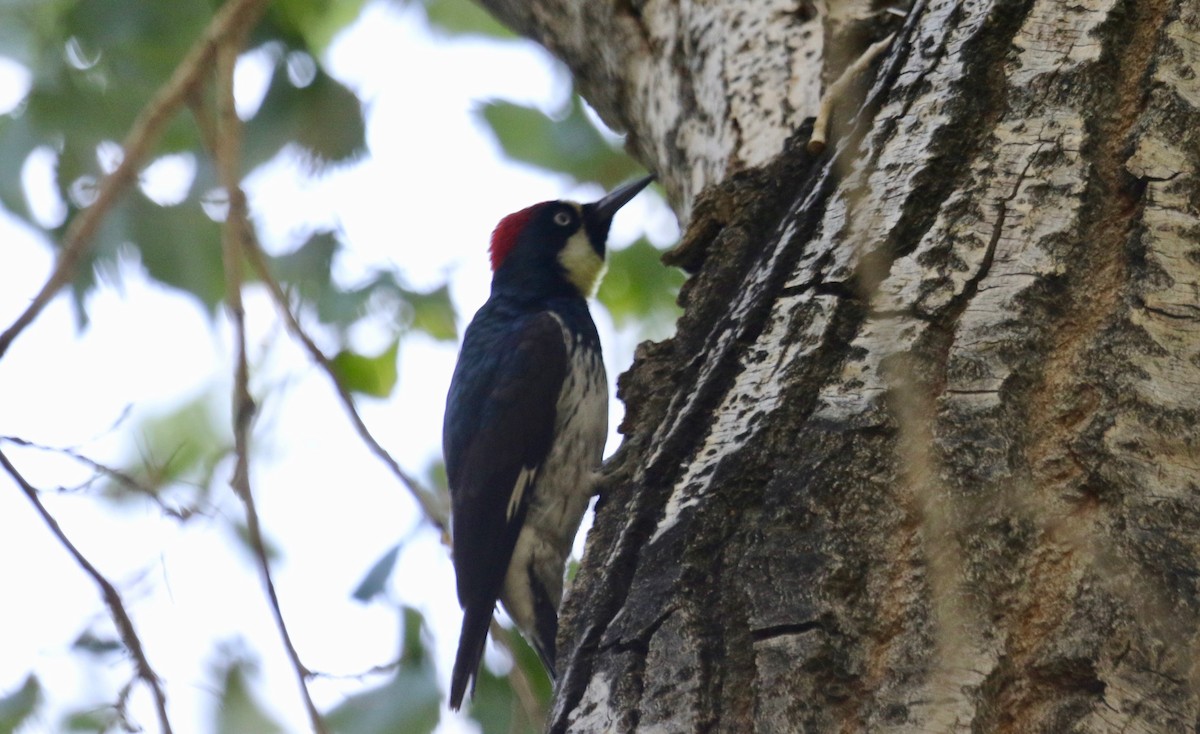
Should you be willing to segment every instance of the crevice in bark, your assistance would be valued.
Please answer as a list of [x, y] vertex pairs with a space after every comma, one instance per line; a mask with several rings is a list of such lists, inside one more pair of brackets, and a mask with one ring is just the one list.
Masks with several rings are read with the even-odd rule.
[[[1124, 169], [1131, 150], [1131, 135], [1143, 113], [1149, 95], [1151, 63], [1168, 8], [1165, 0], [1123, 0], [1096, 33], [1104, 44], [1099, 62], [1084, 72], [1094, 77], [1084, 88], [1094, 90], [1098, 97], [1084, 102], [1113, 113], [1090, 117], [1083, 149], [1095, 163], [1089, 174], [1078, 220], [1082, 225], [1067, 261], [1062, 304], [1052, 308], [1031, 301], [1026, 319], [1031, 323], [1049, 323], [1035, 350], [1040, 354], [1020, 370], [1030, 377], [1013, 382], [1024, 395], [1014, 395], [1011, 405], [1024, 407], [1024, 415], [1014, 416], [1025, 425], [1026, 444], [1015, 446], [1038, 494], [1029, 500], [1049, 507], [1065, 501], [1075, 509], [1066, 517], [1045, 512], [1029, 553], [1028, 572], [1020, 606], [1009, 611], [1016, 621], [1005, 644], [1007, 660], [1017, 670], [1050, 666], [1050, 675], [1013, 676], [1013, 670], [995, 672], [1002, 684], [984, 686], [980, 705], [984, 722], [995, 722], [999, 731], [1051, 727], [1068, 728], [1087, 714], [1102, 700], [1105, 685], [1089, 661], [1079, 675], [1064, 674], [1060, 637], [1078, 602], [1076, 588], [1094, 574], [1105, 511], [1083, 487], [1094, 482], [1085, 466], [1062, 460], [1084, 436], [1095, 414], [1110, 414], [1118, 395], [1110, 394], [1100, 402], [1090, 398], [1084, 365], [1095, 364], [1097, 342], [1126, 307], [1122, 302], [1129, 244], [1140, 223], [1144, 189]], [[1104, 447], [1097, 442], [1088, 454], [1104, 455]]]
[[1181, 307], [1195, 311], [1195, 313], [1179, 313], [1166, 309], [1148, 305], [1141, 297], [1135, 297], [1135, 304], [1137, 307], [1166, 318], [1174, 320], [1193, 321], [1200, 319], [1200, 306], [1186, 304]]
[[[874, 294], [879, 285], [888, 275], [895, 260], [912, 253], [932, 226], [952, 193], [962, 188], [963, 180], [1008, 104], [1003, 65], [993, 62], [1004, 55], [1000, 50], [1010, 46], [1034, 0], [1024, 0], [993, 10], [984, 25], [966, 41], [954, 61], [965, 65], [968, 70], [957, 85], [959, 89], [974, 90], [972, 94], [954, 94], [947, 113], [953, 121], [944, 127], [930, 150], [929, 160], [918, 174], [910, 190], [920, 201], [907, 203], [898, 222], [878, 249], [865, 255], [854, 276], [856, 288], [863, 294]], [[951, 15], [951, 27], [957, 25], [956, 18], [964, 11], [957, 7]], [[937, 61], [945, 57], [945, 44], [937, 48]], [[882, 128], [882, 135], [891, 135], [891, 125]], [[906, 100], [910, 105], [918, 96], [912, 92]]]
[[[1023, 298], [1023, 314], [1013, 316], [1032, 326], [1028, 350], [1022, 351], [1004, 388], [1008, 416], [997, 416], [998, 426], [1012, 426], [1005, 435], [1031, 437], [1028, 443], [1014, 441], [1008, 452], [1018, 485], [1041, 488], [1040, 494], [1017, 499], [1037, 523], [1020, 550], [1019, 563], [1024, 567], [1022, 591], [1002, 613], [1010, 620], [1004, 661], [980, 690], [976, 726], [986, 730], [1065, 729], [1089, 711], [1104, 690], [1093, 669], [1089, 675], [1066, 675], [1056, 644], [1079, 601], [1073, 590], [1082, 578], [1076, 568], [1091, 566], [1095, 552], [1090, 546], [1099, 518], [1086, 486], [1095, 482], [1079, 461], [1064, 462], [1100, 407], [1083, 381], [1096, 337], [1103, 334], [1120, 306], [1123, 254], [1140, 218], [1140, 190], [1123, 170], [1129, 151], [1129, 135], [1138, 120], [1146, 92], [1153, 37], [1162, 21], [1163, 3], [1116, 9], [1098, 35], [1106, 41], [1102, 61], [1081, 73], [1116, 79], [1115, 99], [1091, 99], [1087, 104], [1117, 111], [1089, 128], [1084, 147], [1094, 147], [1096, 164], [1088, 177], [1076, 235], [1058, 255], [1067, 266], [1061, 276], [1047, 276]], [[941, 354], [951, 346], [955, 325], [988, 273], [984, 266], [951, 305], [936, 336]], [[1036, 685], [1021, 672], [1048, 665], [1065, 687], [1079, 683], [1079, 697], [1074, 698], [1061, 688]], [[984, 265], [989, 266], [1004, 223], [1007, 203], [1002, 201]], [[1105, 90], [1112, 86], [1092, 80], [1076, 84], [1079, 88]], [[1063, 81], [1052, 74], [1043, 83], [1049, 88], [1059, 88]], [[1075, 509], [1064, 517], [1057, 507], [1064, 500]], [[934, 360], [945, 367], [944, 357]]]
[[934, 372], [935, 378], [927, 387], [931, 395], [941, 394], [945, 387], [948, 353], [953, 343], [955, 327], [966, 309], [978, 292], [980, 285], [990, 274], [998, 243], [1003, 235], [1009, 205], [1015, 200], [1028, 176], [1033, 160], [1032, 155], [1017, 178], [1009, 194], [996, 202], [996, 216], [989, 239], [977, 270], [966, 282], [959, 293], [954, 296], [945, 307], [931, 316], [930, 321], [935, 328], [929, 331], [930, 338], [927, 343], [932, 363], [938, 367]]
[[[706, 309], [689, 309], [681, 319], [677, 337], [654, 350], [658, 357], [671, 360], [674, 385], [691, 384], [675, 393], [687, 401], [680, 405], [650, 398], [651, 408], [638, 411], [638, 419], [662, 416], [657, 428], [667, 432], [650, 439], [652, 427], [624, 424], [627, 440], [608, 465], [605, 487], [638, 486], [633, 498], [622, 490], [622, 502], [606, 501], [597, 514], [612, 512], [618, 504], [620, 516], [634, 519], [623, 525], [619, 538], [595, 538], [588, 547], [609, 548], [601, 585], [588, 590], [591, 604], [587, 629], [577, 640], [559, 689], [553, 730], [563, 730], [567, 714], [578, 704], [593, 673], [592, 665], [607, 627], [622, 608], [633, 580], [645, 540], [651, 533], [686, 457], [695, 450], [695, 442], [703, 427], [703, 417], [710, 414], [738, 371], [739, 344], [752, 342], [764, 326], [776, 295], [821, 219], [824, 201], [835, 185], [832, 162], [816, 170], [814, 159], [804, 151], [808, 132], [802, 131], [771, 170], [747, 172], [734, 177], [729, 184], [734, 190], [745, 177], [752, 177], [755, 195], [735, 210], [734, 218], [717, 230], [713, 244], [737, 240], [736, 252], [746, 251], [750, 242], [775, 242], [768, 234], [796, 202], [805, 202], [797, 229], [774, 263], [768, 282], [750, 294], [752, 301], [736, 323], [727, 313], [706, 323], [695, 316]], [[638, 376], [660, 374], [664, 368], [638, 359], [620, 383], [621, 396], [628, 404], [641, 390]], [[696, 281], [705, 286], [705, 305], [730, 303], [742, 278], [723, 278], [724, 288], [714, 290], [701, 271]], [[643, 460], [648, 445], [654, 445], [656, 458], [637, 471], [629, 463]], [[704, 255], [706, 272], [729, 273]], [[706, 354], [706, 371], [686, 355]], [[685, 376], [677, 366], [681, 361], [688, 365]], [[588, 606], [589, 599], [571, 600]], [[721, 342], [722, 334], [737, 335]]]
[[[817, 160], [808, 154], [804, 146], [811, 131], [810, 125], [803, 126], [774, 165], [752, 175], [765, 177], [760, 183], [758, 200], [737, 213], [738, 228], [746, 236], [758, 235], [759, 240], [774, 243], [778, 237], [768, 235], [771, 228], [762, 223], [780, 222], [773, 227], [778, 233], [785, 221], [793, 226], [789, 239], [777, 249], [777, 256], [759, 264], [758, 268], [769, 268], [767, 275], [748, 296], [749, 304], [736, 314], [724, 310], [711, 328], [701, 327], [706, 336], [693, 353], [707, 355], [709, 364], [735, 362], [739, 353], [734, 346], [752, 342], [761, 332], [773, 304], [793, 270], [796, 262], [820, 225], [826, 201], [839, 180], [839, 174], [856, 155], [867, 132], [865, 124], [873, 119], [899, 72], [900, 64], [894, 50], [887, 58], [866, 100], [854, 117], [856, 124], [830, 159], [817, 171], [813, 165]], [[701, 379], [692, 384], [692, 389], [680, 391], [683, 407], [669, 406], [663, 425], [674, 417], [676, 426], [684, 425], [688, 414], [707, 407], [690, 397], [702, 392], [706, 395], [719, 397], [729, 385]], [[898, 48], [905, 48], [924, 7], [924, 0], [919, 0], [894, 45]], [[718, 311], [736, 300], [705, 289], [705, 302]], [[694, 263], [703, 244], [689, 243], [688, 261]], [[679, 325], [680, 334], [687, 332], [693, 323], [686, 312]], [[675, 432], [669, 429], [655, 444], [670, 445]], [[659, 449], [658, 456], [682, 460], [685, 455]], [[780, 217], [779, 203], [787, 204], [791, 212]], [[707, 374], [728, 376], [728, 370], [712, 369]], [[836, 290], [841, 286], [834, 282], [819, 286]], [[721, 336], [735, 334], [736, 340], [722, 341]], [[761, 198], [764, 190], [770, 194]]]
[[[836, 183], [837, 160], [832, 161], [814, 176], [811, 159], [803, 152], [804, 134], [779, 161], [783, 168], [765, 172], [771, 184], [756, 186], [758, 197], [753, 206], [738, 209], [735, 220], [717, 231], [713, 241], [735, 238], [744, 242], [771, 242], [765, 223], [782, 221], [780, 204], [797, 212], [786, 217], [791, 227], [789, 240], [781, 245], [768, 265], [769, 270], [750, 295], [750, 300], [734, 320], [727, 315], [700, 324], [689, 320], [692, 310], [681, 319], [679, 333], [668, 351], [685, 354], [706, 354], [706, 368], [694, 363], [686, 370], [692, 375], [682, 380], [691, 387], [678, 389], [684, 403], [665, 406], [665, 411], [646, 410], [642, 415], [663, 415], [653, 442], [657, 458], [635, 476], [631, 469], [614, 468], [614, 475], [640, 486], [631, 506], [622, 502], [622, 515], [653, 519], [658, 516], [684, 459], [692, 452], [703, 421], [727, 390], [738, 371], [739, 344], [752, 343], [763, 329], [775, 299], [822, 219], [825, 201]], [[591, 665], [604, 630], [622, 607], [639, 562], [641, 546], [653, 526], [643, 520], [626, 526], [614, 551], [609, 557], [603, 587], [591, 590], [595, 600], [604, 602], [605, 610], [592, 609], [587, 632], [575, 650], [560, 690], [559, 724], [565, 723], [565, 714], [577, 704], [592, 673]], [[859, 119], [871, 120], [900, 68], [895, 60], [885, 65]], [[632, 433], [616, 459], [618, 464], [646, 451], [646, 429], [627, 424]], [[838, 330], [847, 341], [855, 328], [845, 329], [847, 315], [857, 324], [864, 317], [861, 307], [851, 302], [838, 309]], [[856, 150], [865, 131], [861, 130], [842, 144], [834, 158], [849, 159]], [[826, 347], [833, 359], [812, 361], [831, 373], [841, 360], [833, 351], [842, 341], [832, 339]], [[622, 380], [623, 389], [636, 391], [638, 370], [662, 371], [639, 363], [633, 369], [629, 381]], [[737, 300], [705, 288], [705, 302], [712, 305]], [[905, 36], [913, 30], [919, 12], [910, 17]], [[807, 403], [816, 404], [815, 388], [808, 388]], [[753, 705], [748, 695], [742, 697], [744, 706]], [[676, 372], [675, 383], [678, 387], [683, 376]], [[815, 380], [807, 384], [818, 386], [825, 380]], [[696, 326], [705, 337], [696, 339]], [[736, 287], [742, 278], [727, 283]], [[659, 511], [647, 513], [654, 506]]]
[[[1197, 422], [1195, 324], [1197, 169], [1197, 10], [1189, 0], [935, 0], [918, 2], [879, 68], [863, 109], [877, 128], [837, 139], [836, 162], [803, 160], [793, 140], [776, 164], [727, 177], [726, 158], [790, 125], [756, 124], [789, 105], [743, 85], [707, 27], [725, 5], [615, 0], [597, 5], [562, 5], [568, 52], [592, 65], [583, 86], [608, 114], [639, 120], [648, 139], [628, 138], [684, 191], [726, 177], [702, 196], [675, 260], [695, 275], [681, 297], [687, 308], [674, 341], [640, 347], [636, 366], [620, 380], [627, 441], [609, 465], [584, 565], [563, 611], [564, 672], [553, 721], [560, 732], [580, 701], [589, 726], [656, 730], [796, 730], [1179, 731], [1198, 720], [1200, 582], [1195, 558]], [[552, 1], [489, 0], [550, 29]], [[615, 37], [587, 48], [594, 18], [616, 19]], [[705, 118], [683, 136], [670, 120], [703, 104]], [[663, 664], [664, 649], [678, 642], [685, 668]], [[846, 0], [844, 19], [880, 3]], [[809, 0], [771, 0], [804, 13]], [[667, 75], [660, 98], [646, 74]], [[631, 70], [642, 77], [637, 88], [618, 77]]]
[[[864, 601], [866, 619], [859, 620], [848, 648], [855, 663], [850, 684], [855, 692], [837, 711], [836, 724], [844, 732], [868, 730], [874, 720], [905, 717], [909, 705], [880, 701], [880, 686], [897, 684], [896, 667], [920, 669], [920, 660], [932, 653], [932, 642], [913, 633], [927, 624], [934, 605], [950, 603], [932, 597], [920, 532], [931, 533], [940, 541], [938, 526], [926, 527], [929, 485], [937, 484], [937, 472], [925, 473], [934, 464], [927, 455], [931, 443], [930, 420], [934, 413], [931, 397], [944, 386], [945, 359], [951, 340], [947, 328], [938, 321], [956, 319], [989, 272], [1004, 224], [1006, 208], [1020, 186], [1019, 180], [1007, 198], [998, 203], [1000, 221], [996, 224], [980, 264], [962, 293], [941, 313], [923, 317], [910, 308], [896, 314], [933, 323], [909, 355], [879, 365], [895, 381], [889, 410], [900, 430], [885, 436], [878, 446], [880, 456], [899, 456], [891, 470], [900, 474], [886, 493], [901, 511], [895, 516], [881, 506], [870, 526], [886, 537], [862, 541], [869, 549], [862, 555], [887, 557], [890, 561], [857, 583], [873, 591]], [[951, 121], [942, 127], [911, 187], [899, 220], [879, 247], [863, 256], [847, 286], [870, 301], [898, 258], [911, 254], [933, 227], [954, 191], [959, 191], [1008, 104], [1003, 67], [995, 62], [1012, 43], [1033, 2], [1028, 1], [994, 9], [981, 26], [966, 39], [955, 57], [969, 70], [957, 85], [974, 93], [957, 95], [955, 99], [971, 99], [971, 107], [958, 104], [945, 110]], [[904, 109], [916, 99], [921, 90], [911, 86]], [[878, 320], [888, 311], [867, 314]], [[940, 342], [933, 350], [929, 340]]]
[[[627, 439], [606, 466], [603, 506], [598, 506], [596, 528], [619, 527], [618, 537], [596, 535], [589, 538], [588, 553], [606, 553], [603, 562], [585, 557], [584, 567], [600, 564], [603, 577], [583, 596], [568, 599], [572, 608], [588, 608], [587, 630], [576, 642], [558, 694], [562, 716], [555, 718], [555, 727], [565, 726], [565, 715], [578, 704], [594, 671], [592, 666], [605, 632], [624, 604], [640, 561], [641, 551], [654, 526], [671, 488], [670, 475], [680, 467], [682, 447], [659, 442], [659, 462], [642, 470], [636, 466], [645, 456], [654, 427], [650, 420], [672, 413], [665, 400], [670, 397], [657, 388], [668, 373], [670, 385], [696, 379], [701, 365], [690, 356], [705, 353], [706, 334], [728, 324], [717, 312], [690, 307], [681, 320], [676, 338], [640, 352], [633, 368], [619, 379], [618, 395], [629, 405], [641, 406], [621, 425]], [[686, 286], [682, 301], [691, 288], [703, 288], [705, 305], [721, 302], [709, 294], [722, 294], [731, 301], [741, 278], [752, 266], [757, 250], [750, 244], [766, 242], [765, 222], [771, 221], [768, 213], [779, 195], [769, 175], [759, 170], [737, 175], [713, 197], [719, 200], [712, 208], [722, 209], [719, 199], [727, 198], [739, 203], [728, 212], [729, 218], [714, 226], [713, 245], [700, 245], [697, 251], [705, 261], [705, 268]], [[697, 397], [704, 406], [721, 397], [710, 388]], [[800, 171], [788, 181], [806, 182], [809, 178]], [[610, 513], [623, 520], [612, 524], [602, 519]], [[694, 430], [677, 432], [677, 439], [686, 439]], [[805, 172], [812, 162], [803, 161]]]
[[671, 606], [646, 626], [637, 636], [623, 639], [599, 647], [598, 652], [637, 652], [644, 656], [648, 652], [651, 640], [662, 626], [677, 610], [677, 606]]
[[768, 627], [750, 629], [750, 636], [756, 643], [776, 637], [806, 634], [812, 631], [823, 629], [821, 622], [815, 620], [803, 622], [775, 625]]

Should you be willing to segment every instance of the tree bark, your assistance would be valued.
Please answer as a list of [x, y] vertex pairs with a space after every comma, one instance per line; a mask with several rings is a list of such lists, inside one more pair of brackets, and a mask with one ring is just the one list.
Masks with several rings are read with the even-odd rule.
[[[1195, 0], [929, 0], [893, 24], [875, 2], [691, 0], [486, 0], [498, 17], [563, 57], [604, 119], [629, 131], [630, 150], [660, 175], [687, 231], [673, 259], [694, 273], [681, 297], [686, 309], [673, 340], [642, 346], [619, 391], [627, 406], [623, 446], [609, 463], [584, 561], [564, 606], [552, 731], [762, 731], [1180, 732], [1200, 729], [1200, 6]], [[815, 113], [819, 90], [866, 45], [891, 29], [899, 33], [857, 99], [841, 101], [842, 132], [825, 155], [809, 156], [803, 119]]]

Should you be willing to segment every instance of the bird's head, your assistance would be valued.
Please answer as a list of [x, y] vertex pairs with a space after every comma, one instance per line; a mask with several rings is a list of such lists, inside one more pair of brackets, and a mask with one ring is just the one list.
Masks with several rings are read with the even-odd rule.
[[521, 290], [534, 295], [549, 296], [574, 291], [586, 298], [591, 295], [605, 267], [606, 241], [614, 214], [654, 179], [650, 176], [621, 186], [596, 202], [584, 204], [567, 201], [549, 201], [533, 205], [503, 218], [493, 232], [490, 249], [494, 288]]

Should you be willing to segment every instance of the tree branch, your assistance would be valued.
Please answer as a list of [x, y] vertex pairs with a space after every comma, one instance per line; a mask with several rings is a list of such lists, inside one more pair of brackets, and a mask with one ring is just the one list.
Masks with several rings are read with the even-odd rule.
[[248, 536], [257, 560], [274, 619], [295, 674], [313, 731], [317, 734], [325, 734], [326, 729], [307, 686], [308, 671], [303, 665], [287, 628], [273, 580], [249, 476], [250, 431], [256, 407], [248, 386], [249, 375], [245, 327], [245, 313], [241, 295], [246, 234], [249, 229], [246, 199], [240, 185], [238, 166], [241, 137], [241, 122], [237, 116], [234, 97], [233, 73], [248, 27], [227, 36], [217, 51], [217, 133], [214, 151], [219, 177], [228, 197], [228, 210], [222, 233], [222, 253], [225, 272], [227, 305], [234, 334], [236, 358], [233, 393], [233, 429], [235, 441], [235, 466], [230, 483], [245, 505]]
[[98, 587], [124, 645], [134, 659], [136, 674], [151, 690], [163, 734], [171, 734], [172, 729], [166, 710], [166, 697], [159, 678], [149, 662], [131, 619], [117, 590], [76, 547], [65, 534], [54, 518], [40, 501], [38, 490], [21, 475], [0, 449], [0, 464], [21, 488], [54, 536]]
[[52, 273], [26, 309], [0, 336], [0, 359], [20, 333], [30, 325], [60, 290], [74, 277], [76, 268], [104, 217], [135, 178], [138, 171], [172, 116], [189, 98], [208, 70], [218, 47], [229, 34], [237, 30], [247, 30], [255, 24], [270, 0], [230, 0], [217, 13], [201, 38], [181, 62], [172, 76], [140, 113], [122, 144], [123, 155], [117, 168], [100, 181], [96, 201], [72, 220], [64, 236], [60, 253]]
[[356, 409], [352, 395], [339, 381], [329, 359], [302, 328], [292, 311], [286, 294], [267, 266], [266, 258], [252, 232], [248, 230], [246, 242], [245, 254], [256, 274], [267, 288], [293, 337], [298, 340], [313, 360], [329, 377], [358, 434], [371, 451], [388, 467], [418, 504], [427, 519], [440, 531], [443, 543], [449, 545], [449, 529], [448, 512], [437, 500], [433, 492], [425, 488], [411, 475], [402, 468], [390, 454], [373, 436]]
[[[145, 484], [127, 472], [105, 464], [89, 457], [70, 447], [58, 447], [41, 444], [15, 436], [0, 436], [0, 442], [8, 442], [19, 446], [62, 455], [80, 463], [96, 472], [124, 485], [131, 490], [148, 498], [157, 505], [164, 514], [184, 523], [196, 514], [206, 514], [203, 509], [195, 505], [186, 505], [182, 507], [170, 507], [154, 488]], [[96, 478], [92, 477], [88, 484]]]

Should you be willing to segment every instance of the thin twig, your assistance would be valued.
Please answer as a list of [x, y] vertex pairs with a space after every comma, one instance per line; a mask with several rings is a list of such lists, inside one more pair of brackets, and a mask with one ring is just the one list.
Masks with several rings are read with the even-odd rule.
[[401, 660], [397, 659], [388, 663], [376, 665], [364, 671], [353, 673], [333, 673], [321, 671], [309, 671], [309, 677], [313, 679], [320, 679], [340, 681], [355, 681], [361, 683], [372, 677], [397, 671], [401, 664]]
[[0, 464], [21, 488], [52, 533], [80, 566], [92, 579], [99, 589], [124, 645], [134, 659], [137, 676], [151, 689], [163, 734], [171, 734], [172, 728], [166, 711], [166, 697], [159, 678], [148, 660], [130, 617], [117, 590], [73, 544], [40, 500], [38, 491], [20, 473], [0, 449]]
[[175, 112], [186, 102], [209, 68], [219, 43], [233, 30], [252, 27], [270, 0], [230, 0], [216, 14], [202, 37], [186, 55], [170, 78], [138, 115], [122, 144], [122, 158], [115, 170], [103, 178], [99, 185], [95, 202], [72, 220], [63, 238], [62, 247], [52, 273], [26, 309], [0, 337], [0, 358], [4, 355], [17, 336], [30, 325], [61, 288], [71, 281], [79, 264], [102, 220], [128, 186], [135, 180], [137, 172]]
[[[80, 463], [96, 472], [124, 485], [138, 494], [146, 496], [157, 505], [164, 514], [182, 522], [189, 520], [193, 516], [206, 514], [200, 507], [193, 505], [186, 505], [180, 508], [168, 506], [156, 489], [145, 484], [127, 472], [105, 464], [89, 457], [70, 447], [58, 447], [41, 444], [15, 436], [0, 436], [0, 442], [8, 442], [19, 446], [62, 455]], [[89, 485], [97, 477], [94, 477], [88, 481]]]
[[225, 225], [222, 230], [222, 258], [225, 271], [227, 309], [233, 330], [236, 355], [232, 412], [235, 443], [235, 467], [231, 483], [250, 508], [252, 503], [249, 481], [248, 456], [249, 429], [256, 408], [248, 388], [248, 368], [245, 333], [245, 312], [241, 297], [243, 277], [242, 272], [241, 240], [238, 223], [246, 218], [246, 203], [239, 184], [237, 163], [240, 144], [240, 124], [236, 117], [233, 97], [232, 76], [240, 46], [240, 36], [231, 36], [217, 51], [218, 124], [219, 135], [216, 141], [215, 158], [221, 182], [227, 194], [228, 208]]
[[329, 377], [358, 434], [374, 454], [385, 463], [418, 504], [427, 519], [440, 531], [443, 543], [449, 545], [449, 521], [445, 509], [436, 501], [433, 493], [423, 487], [414, 477], [404, 470], [373, 436], [358, 413], [351, 395], [338, 379], [329, 359], [302, 328], [292, 311], [286, 294], [267, 266], [265, 255], [251, 232], [247, 237], [245, 253], [249, 262], [262, 282], [267, 288], [293, 337], [301, 343], [312, 359]]
[[217, 137], [215, 141], [215, 158], [221, 182], [228, 199], [228, 210], [222, 237], [222, 251], [226, 280], [226, 299], [234, 334], [236, 357], [233, 393], [233, 428], [235, 440], [235, 467], [230, 482], [245, 505], [248, 535], [256, 556], [275, 622], [294, 671], [313, 731], [317, 734], [325, 734], [326, 729], [307, 686], [308, 671], [302, 663], [288, 630], [274, 584], [251, 486], [249, 468], [250, 432], [256, 404], [250, 394], [244, 307], [241, 296], [245, 242], [244, 233], [249, 230], [246, 198], [240, 186], [238, 170], [241, 136], [241, 123], [237, 116], [233, 88], [233, 72], [245, 36], [244, 32], [229, 35], [217, 51]]

